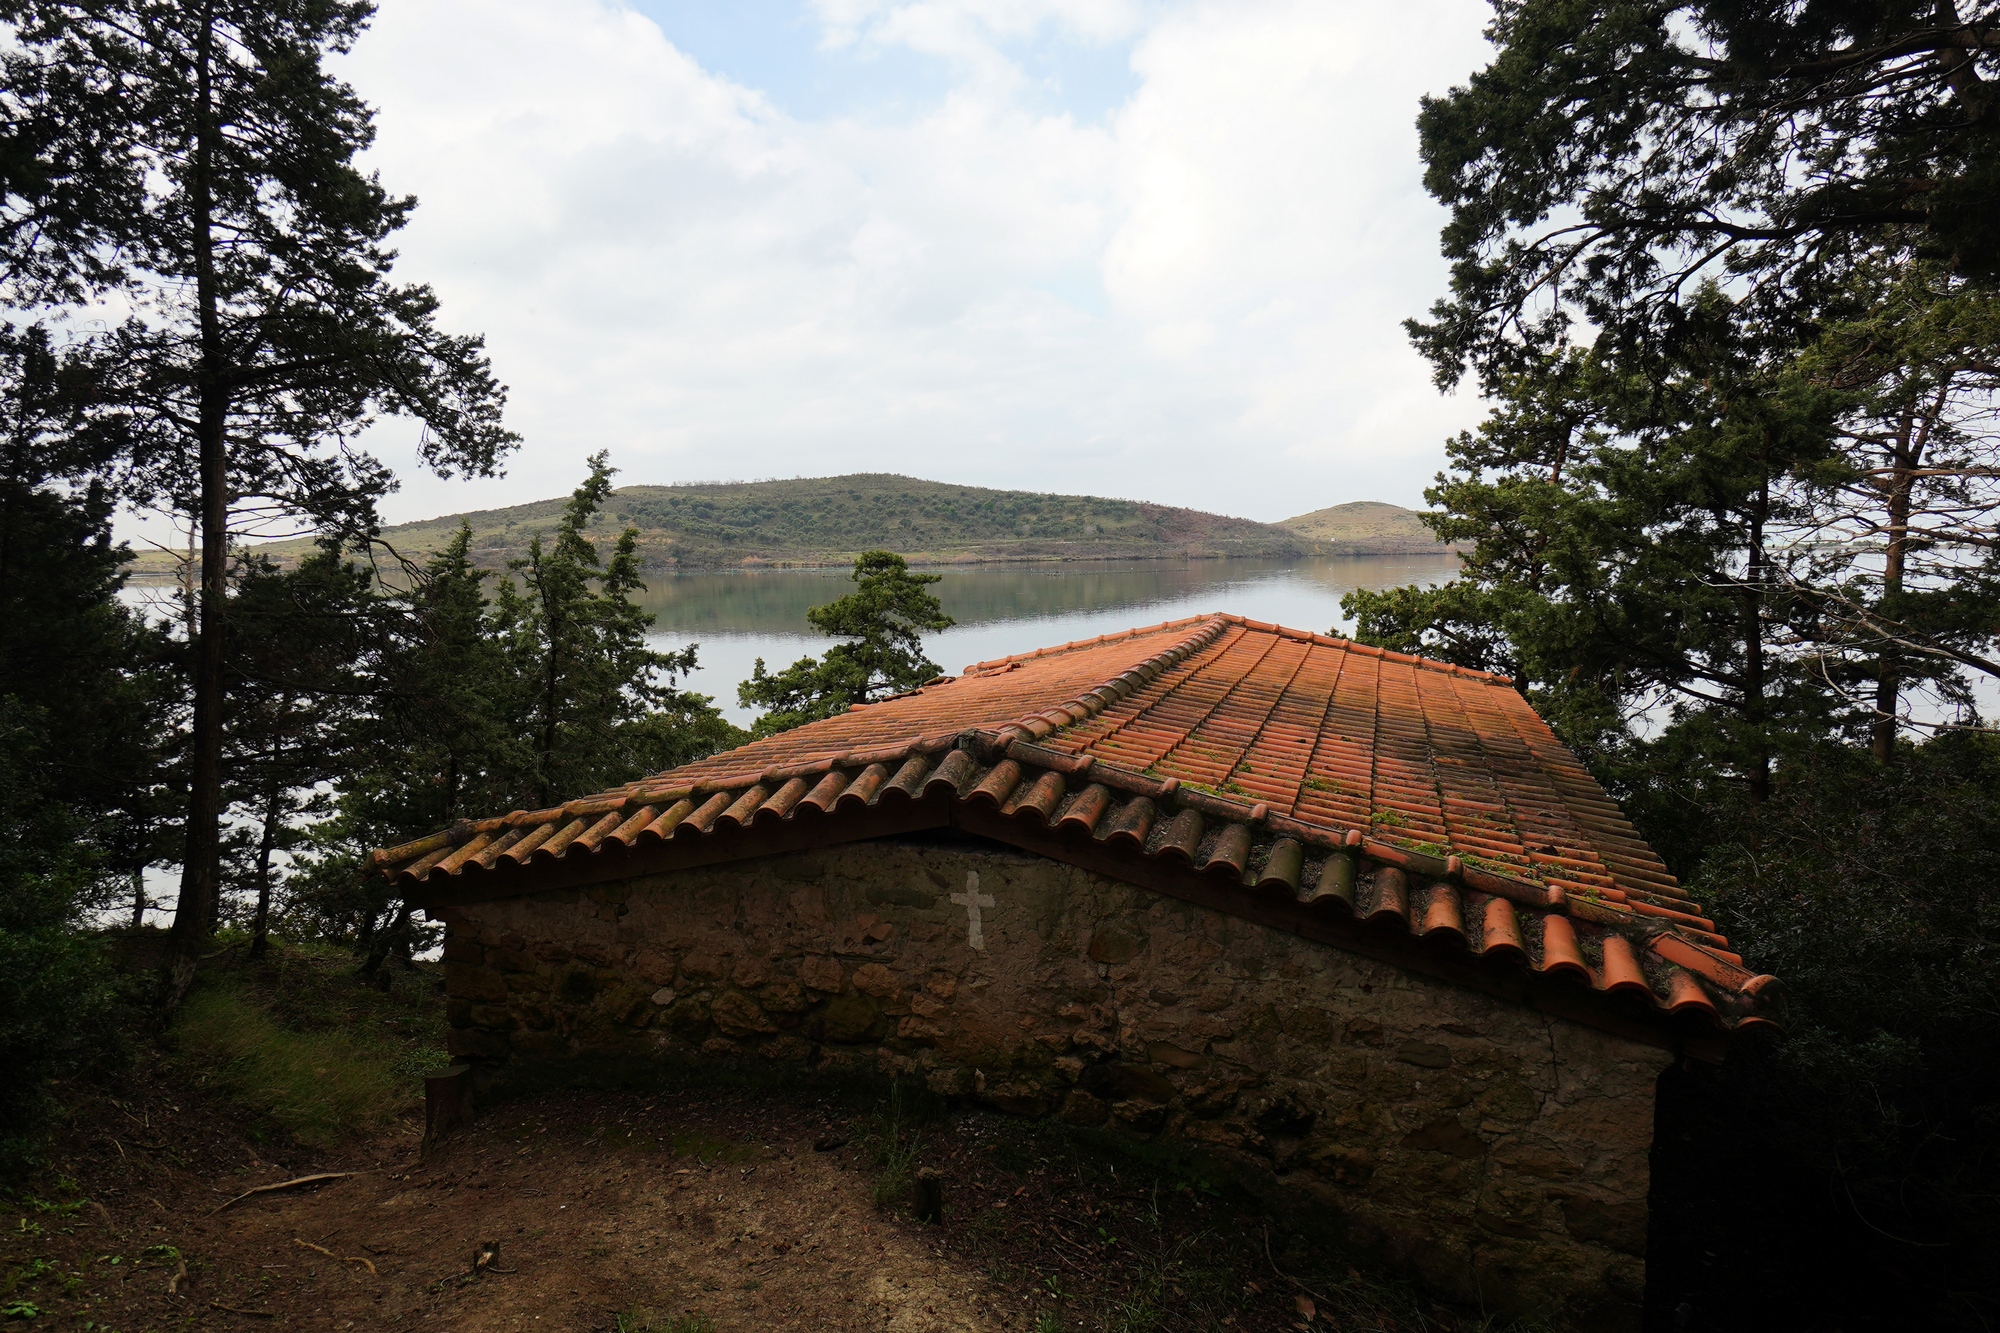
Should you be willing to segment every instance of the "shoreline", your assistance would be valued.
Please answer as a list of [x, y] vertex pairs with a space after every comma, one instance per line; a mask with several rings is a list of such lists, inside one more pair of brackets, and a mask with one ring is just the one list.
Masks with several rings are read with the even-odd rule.
[[[1463, 557], [1459, 546], [1441, 544], [1428, 549], [1409, 546], [1324, 543], [1341, 549], [1284, 553], [1247, 553], [1184, 551], [1142, 554], [1124, 553], [1054, 555], [971, 555], [952, 557], [906, 557], [911, 569], [934, 570], [1011, 565], [1143, 564], [1245, 561], [1291, 564], [1320, 559]], [[747, 556], [735, 563], [666, 561], [641, 563], [646, 574], [702, 575], [846, 569], [858, 554], [809, 558]], [[124, 572], [129, 585], [171, 587], [181, 582], [176, 571], [152, 552], [138, 553]], [[506, 573], [506, 565], [475, 562], [475, 566], [490, 574]], [[297, 562], [283, 556], [276, 561], [282, 569]], [[411, 552], [415, 559], [429, 552]]]

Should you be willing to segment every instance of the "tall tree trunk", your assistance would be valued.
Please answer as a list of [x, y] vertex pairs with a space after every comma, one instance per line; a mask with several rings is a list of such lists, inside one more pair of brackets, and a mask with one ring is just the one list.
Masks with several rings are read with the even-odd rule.
[[[1930, 410], [1920, 417], [1916, 402], [1905, 408], [1892, 450], [1886, 513], [1887, 540], [1879, 605], [1890, 622], [1900, 617], [1898, 602], [1905, 588], [1911, 519], [1917, 475], [1932, 428], [1946, 401], [1946, 392], [1941, 389]], [[1894, 763], [1903, 668], [1902, 650], [1893, 642], [1885, 642], [1876, 662], [1877, 684], [1871, 742], [1872, 756], [1881, 765]]]
[[131, 880], [133, 907], [132, 930], [136, 932], [143, 928], [145, 912], [148, 904], [144, 876], [146, 867], [142, 864], [134, 867], [131, 873]]
[[[376, 980], [383, 964], [397, 944], [398, 939], [405, 933], [413, 909], [411, 904], [406, 900], [399, 904], [391, 925], [377, 931], [362, 968], [362, 976]], [[388, 973], [380, 973], [379, 984], [387, 988]]]
[[195, 256], [200, 333], [198, 444], [201, 545], [201, 582], [190, 741], [190, 779], [181, 888], [167, 954], [159, 1019], [163, 1027], [172, 1023], [193, 984], [197, 961], [212, 924], [218, 897], [221, 810], [228, 484], [225, 432], [228, 407], [212, 229], [212, 178], [214, 143], [212, 72], [214, 21], [212, 3], [203, 5], [196, 45], [196, 128], [190, 188], [192, 242]]
[[1743, 717], [1747, 733], [1745, 763], [1748, 800], [1753, 810], [1763, 805], [1769, 797], [1771, 781], [1766, 691], [1766, 666], [1762, 627], [1768, 575], [1764, 538], [1769, 506], [1769, 479], [1766, 475], [1752, 504], [1743, 603], [1744, 668]]
[[538, 801], [545, 808], [553, 801], [552, 766], [557, 733], [557, 715], [561, 674], [558, 648], [562, 638], [560, 621], [549, 610], [545, 584], [542, 593], [542, 609], [548, 640], [543, 698], [543, 729], [538, 777]]
[[278, 821], [280, 817], [281, 790], [275, 783], [267, 790], [256, 867], [258, 897], [249, 952], [253, 959], [262, 959], [268, 951], [268, 932], [271, 895], [271, 860]]

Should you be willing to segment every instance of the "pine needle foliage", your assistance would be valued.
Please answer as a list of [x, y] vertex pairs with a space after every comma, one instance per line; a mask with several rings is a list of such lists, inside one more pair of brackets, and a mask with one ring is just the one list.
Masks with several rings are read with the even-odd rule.
[[850, 707], [911, 690], [940, 674], [941, 668], [922, 654], [922, 632], [946, 629], [955, 623], [928, 587], [941, 581], [940, 574], [912, 574], [904, 557], [885, 551], [868, 551], [856, 559], [851, 578], [857, 585], [856, 591], [807, 612], [808, 622], [821, 633], [846, 639], [817, 658], [805, 657], [779, 672], [769, 673], [760, 657], [754, 665], [752, 678], [738, 686], [741, 704], [765, 710], [752, 727], [754, 736], [770, 735], [846, 711]]

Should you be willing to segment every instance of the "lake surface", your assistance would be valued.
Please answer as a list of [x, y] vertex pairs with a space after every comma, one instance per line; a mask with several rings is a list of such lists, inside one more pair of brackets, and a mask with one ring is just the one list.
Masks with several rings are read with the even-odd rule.
[[[926, 654], [952, 675], [971, 663], [1158, 622], [1218, 611], [1316, 632], [1352, 630], [1338, 603], [1353, 589], [1433, 584], [1450, 579], [1459, 567], [1455, 555], [1348, 556], [1303, 561], [1205, 560], [1062, 562], [941, 567], [942, 581], [932, 587], [957, 626], [925, 638]], [[772, 670], [824, 651], [833, 641], [811, 633], [805, 612], [853, 589], [847, 569], [766, 569], [675, 573], [649, 570], [639, 603], [657, 618], [652, 642], [665, 650], [698, 644], [698, 670], [683, 684], [713, 697], [728, 717], [746, 726], [756, 715], [737, 704], [736, 689], [760, 656]], [[129, 584], [123, 598], [157, 618], [177, 614], [172, 586]]]
[[[1284, 562], [1229, 560], [1118, 561], [980, 565], [942, 568], [943, 580], [932, 588], [958, 625], [925, 638], [926, 655], [954, 675], [971, 663], [1162, 621], [1219, 611], [1316, 632], [1351, 629], [1338, 604], [1353, 589], [1433, 584], [1450, 579], [1459, 567], [1456, 557], [1447, 555], [1367, 556]], [[656, 617], [655, 644], [666, 649], [698, 644], [698, 669], [685, 684], [713, 698], [731, 719], [746, 726], [755, 713], [736, 704], [736, 687], [760, 656], [772, 670], [824, 650], [832, 642], [809, 631], [806, 609], [832, 600], [853, 587], [845, 569], [648, 573], [648, 590], [636, 600]]]

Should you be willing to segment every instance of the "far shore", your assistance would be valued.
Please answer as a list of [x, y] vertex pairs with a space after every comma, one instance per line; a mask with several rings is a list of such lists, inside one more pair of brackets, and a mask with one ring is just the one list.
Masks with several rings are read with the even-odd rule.
[[[1437, 544], [1427, 548], [1405, 543], [1326, 543], [1313, 552], [1290, 555], [1205, 551], [1063, 554], [1006, 554], [908, 555], [910, 567], [931, 570], [999, 565], [1118, 564], [1240, 560], [1287, 565], [1321, 559], [1452, 556], [1462, 553], [1457, 545]], [[645, 563], [642, 568], [649, 574], [715, 574], [850, 568], [859, 552], [792, 557], [749, 556], [732, 563], [665, 560]], [[137, 586], [176, 586], [180, 581], [178, 558], [156, 551], [138, 552], [127, 571], [127, 583]], [[296, 564], [298, 558], [295, 548], [275, 553], [280, 568]], [[478, 566], [493, 574], [505, 573], [506, 565], [480, 562]], [[411, 552], [410, 558], [423, 559], [429, 552]]]

